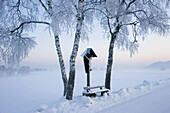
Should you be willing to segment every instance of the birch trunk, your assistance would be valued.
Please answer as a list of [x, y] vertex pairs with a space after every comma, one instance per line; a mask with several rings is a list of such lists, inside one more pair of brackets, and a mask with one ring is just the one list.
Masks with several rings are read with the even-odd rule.
[[110, 88], [111, 78], [111, 73], [112, 69], [113, 61], [114, 47], [115, 41], [117, 37], [118, 31], [119, 33], [120, 26], [118, 23], [116, 27], [115, 26], [115, 31], [112, 33], [110, 30], [111, 38], [109, 48], [109, 53], [107, 65], [106, 73], [105, 84], [105, 88], [110, 89], [112, 88]]
[[77, 20], [76, 31], [75, 36], [74, 43], [72, 51], [70, 58], [70, 67], [69, 78], [67, 86], [67, 92], [66, 99], [71, 100], [72, 100], [73, 94], [74, 85], [75, 79], [75, 63], [78, 51], [80, 38], [81, 31], [82, 27], [83, 19], [84, 18], [82, 13], [83, 7], [83, 1], [81, 0], [79, 0], [78, 9]]
[[59, 36], [57, 35], [55, 35], [55, 41], [56, 49], [58, 56], [60, 66], [61, 70], [62, 78], [64, 86], [64, 91], [63, 96], [67, 95], [66, 94], [67, 80], [67, 78], [65, 68], [64, 62], [62, 54], [59, 40]]
[[110, 87], [111, 75], [113, 60], [113, 56], [114, 50], [113, 52], [114, 48], [114, 45], [116, 37], [117, 36], [113, 36], [113, 34], [112, 34], [109, 47], [109, 53], [107, 65], [106, 73], [105, 84], [105, 88], [110, 89]]
[[[55, 30], [53, 29], [56, 29], [52, 26], [53, 31], [54, 33], [55, 43], [56, 49], [58, 56], [58, 58], [60, 66], [61, 73], [64, 86], [64, 89], [63, 96], [65, 96], [67, 92], [66, 89], [67, 91], [67, 79], [66, 72], [65, 68], [64, 61], [61, 50], [59, 37], [58, 32], [57, 34]], [[40, 3], [45, 10], [49, 15], [52, 20], [51, 24], [52, 23], [53, 25], [53, 21], [55, 25], [55, 21], [57, 20], [53, 19], [53, 12], [52, 1], [51, 0], [47, 0], [48, 9], [41, 0], [39, 0]]]
[[75, 63], [78, 50], [79, 46], [80, 37], [82, 24], [82, 21], [78, 21], [77, 26], [77, 30], [76, 31], [74, 43], [72, 53], [70, 57], [70, 67], [69, 78], [67, 86], [67, 94], [66, 99], [71, 100], [72, 100], [73, 94], [74, 85], [75, 79]]

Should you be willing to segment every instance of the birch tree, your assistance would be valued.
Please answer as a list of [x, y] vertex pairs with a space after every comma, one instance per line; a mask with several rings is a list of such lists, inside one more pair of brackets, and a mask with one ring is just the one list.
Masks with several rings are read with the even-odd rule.
[[[12, 36], [14, 36], [16, 32], [17, 34], [22, 35], [28, 31], [33, 31], [36, 27], [37, 24], [42, 24], [46, 25], [49, 30], [51, 30], [51, 28], [54, 35], [56, 48], [60, 65], [62, 77], [64, 85], [64, 94], [65, 96], [67, 91], [67, 95], [66, 98], [70, 100], [72, 99], [73, 93], [74, 84], [75, 76], [75, 66], [76, 58], [79, 46], [80, 37], [86, 39], [88, 38], [88, 29], [91, 24], [92, 26], [93, 18], [93, 10], [90, 9], [96, 5], [96, 4], [100, 3], [100, 0], [85, 0], [87, 1], [81, 0], [35, 0], [37, 1], [29, 0], [22, 1], [20, 0], [0, 0], [4, 2], [3, 6], [9, 11], [5, 11], [6, 15], [7, 15], [5, 21], [10, 20], [9, 26], [8, 26], [5, 28], [5, 24], [2, 28], [7, 29], [6, 37], [8, 33]], [[68, 32], [72, 30], [75, 29], [75, 35], [72, 53], [71, 52], [70, 59], [70, 65], [69, 80], [67, 83], [67, 79], [66, 72], [63, 57], [61, 50], [60, 41], [60, 36], [62, 32]], [[9, 17], [13, 14], [13, 18]], [[41, 16], [44, 18], [39, 18]], [[5, 33], [4, 30], [3, 33]]]
[[[99, 2], [96, 0], [95, 1], [91, 0], [85, 0], [87, 1], [81, 0], [60, 0], [56, 1], [48, 0], [47, 3], [48, 7], [49, 7], [52, 14], [49, 15], [51, 16], [48, 16], [51, 20], [52, 21], [51, 26], [53, 30], [55, 37], [56, 46], [59, 58], [60, 65], [63, 78], [64, 86], [65, 87], [64, 96], [66, 93], [66, 99], [71, 100], [72, 100], [73, 94], [74, 85], [75, 79], [75, 64], [79, 46], [80, 38], [83, 39], [88, 39], [88, 33], [89, 25], [92, 25], [93, 19], [93, 10], [90, 10], [91, 8], [95, 6], [96, 2], [97, 3]], [[75, 31], [74, 43], [73, 44], [72, 52], [70, 56], [70, 63], [69, 78], [67, 82], [67, 79], [66, 74], [63, 57], [62, 56], [59, 41], [59, 36], [63, 31], [67, 32], [71, 31]], [[49, 13], [49, 12], [45, 6], [45, 4], [40, 0], [39, 0], [42, 5], [47, 12]]]
[[72, 100], [73, 94], [74, 85], [75, 81], [75, 71], [76, 59], [79, 47], [80, 38], [83, 39], [88, 39], [88, 35], [87, 35], [89, 31], [88, 30], [88, 26], [92, 26], [94, 17], [95, 9], [97, 6], [102, 4], [105, 0], [104, 1], [102, 0], [71, 0], [74, 7], [75, 7], [76, 21], [76, 28], [74, 42], [72, 52], [70, 56], [70, 64], [69, 77], [67, 87], [67, 92], [66, 99], [71, 100]]
[[141, 36], [144, 40], [149, 33], [156, 33], [160, 35], [164, 35], [169, 32], [169, 27], [170, 29], [169, 22], [169, 17], [167, 13], [166, 9], [169, 8], [169, 0], [162, 0], [161, 2], [158, 0], [107, 0], [105, 4], [97, 10], [102, 14], [101, 19], [101, 25], [106, 31], [106, 32], [110, 34], [108, 35], [110, 39], [109, 52], [107, 64], [105, 83], [105, 88], [110, 89], [111, 72], [112, 68], [113, 61], [114, 47], [123, 50], [125, 49], [130, 51], [130, 55], [132, 56], [137, 51], [139, 46], [138, 41], [138, 40]]
[[63, 95], [65, 96], [66, 95], [67, 83], [67, 79], [66, 70], [62, 53], [61, 48], [60, 41], [60, 37], [59, 39], [61, 32], [62, 34], [62, 30], [65, 31], [66, 29], [68, 33], [68, 31], [71, 26], [72, 20], [71, 22], [72, 17], [72, 13], [69, 2], [66, 0], [58, 0], [54, 2], [55, 1], [49, 0], [47, 0], [44, 4], [42, 0], [39, 0], [39, 1], [41, 5], [44, 9], [45, 10], [45, 14], [49, 20], [50, 22], [51, 20], [50, 28], [51, 26], [54, 35], [55, 41], [56, 50], [58, 55], [58, 58], [60, 66], [61, 73], [64, 87], [64, 91]]
[[[6, 56], [15, 52], [16, 54], [16, 49], [19, 56], [21, 53], [21, 51], [17, 49], [23, 47], [17, 42], [24, 42], [25, 44], [25, 49], [23, 48], [25, 50], [24, 54], [29, 50], [28, 45], [30, 48], [34, 47], [35, 41], [31, 43], [30, 42], [32, 38], [27, 34], [30, 31], [34, 31], [34, 28], [35, 30], [37, 24], [43, 24], [47, 26], [48, 28], [53, 30], [55, 39], [56, 48], [59, 58], [59, 59], [61, 70], [64, 86], [64, 95], [66, 94], [65, 92], [66, 88], [67, 78], [66, 76], [64, 63], [61, 51], [60, 44], [59, 40], [60, 26], [61, 21], [55, 21], [53, 20], [57, 18], [54, 18], [57, 13], [58, 14], [62, 15], [60, 11], [56, 11], [59, 12], [54, 14], [53, 4], [54, 5], [51, 0], [45, 0], [44, 3], [40, 0], [32, 1], [34, 0], [23, 0], [25, 1], [19, 0], [1, 0], [0, 2], [0, 6], [2, 6], [0, 10], [0, 12], [2, 15], [0, 19], [2, 20], [0, 24], [1, 32], [0, 30], [1, 46], [0, 50], [3, 54], [4, 49], [9, 45], [9, 41], [12, 40], [12, 45], [8, 46], [11, 47], [9, 48], [14, 47], [14, 49], [8, 49], [7, 53], [8, 53]], [[42, 10], [43, 7], [45, 9], [43, 15], [41, 15], [43, 11]], [[19, 57], [17, 56], [11, 56], [10, 59], [13, 58]], [[44, 17], [40, 19], [39, 20], [40, 15]], [[63, 6], [62, 2], [60, 0], [61, 6]], [[4, 57], [0, 59], [5, 59], [8, 57]], [[62, 20], [63, 15], [60, 19]], [[25, 57], [26, 53], [22, 58]], [[54, 27], [53, 23], [54, 24], [56, 25]], [[11, 61], [13, 60], [9, 60], [7, 61]], [[16, 40], [17, 38], [17, 41], [13, 41]], [[22, 40], [25, 39], [24, 41]], [[3, 56], [5, 55], [0, 55]]]

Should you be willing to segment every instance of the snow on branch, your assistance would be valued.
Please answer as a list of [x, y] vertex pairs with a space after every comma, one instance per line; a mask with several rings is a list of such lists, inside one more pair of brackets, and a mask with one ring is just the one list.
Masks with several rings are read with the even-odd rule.
[[19, 25], [18, 27], [13, 30], [11, 30], [11, 34], [12, 33], [24, 26], [26, 24], [38, 24], [36, 23], [41, 24], [50, 25], [50, 23], [42, 21], [27, 21], [29, 22], [24, 22]]
[[39, 0], [40, 3], [45, 10], [46, 11], [49, 13], [47, 8], [43, 2], [41, 1], [43, 0]]
[[[169, 33], [170, 26], [169, 23], [169, 17], [167, 13], [167, 4], [169, 4], [169, 0], [164, 0], [160, 2], [159, 0], [153, 0], [155, 1], [149, 0], [129, 0], [131, 1], [123, 0], [118, 0], [120, 1], [112, 0], [107, 0], [106, 3], [101, 5], [102, 6], [97, 7], [97, 17], [105, 31], [111, 34], [107, 36], [111, 37], [112, 32], [113, 34], [118, 24], [120, 27], [120, 29], [117, 35], [116, 41], [115, 45], [120, 49], [126, 49], [133, 52], [130, 53], [134, 54], [136, 49], [139, 46], [133, 46], [138, 43], [137, 42], [138, 38], [142, 36], [145, 37], [148, 33], [152, 32], [157, 34], [162, 35]], [[135, 49], [131, 49], [134, 48], [136, 48]], [[132, 28], [129, 27], [131, 26]]]

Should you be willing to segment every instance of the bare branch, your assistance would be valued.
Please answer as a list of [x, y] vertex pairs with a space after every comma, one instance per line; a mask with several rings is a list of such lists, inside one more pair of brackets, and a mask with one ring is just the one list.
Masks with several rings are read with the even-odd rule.
[[130, 2], [126, 8], [126, 10], [125, 10], [126, 12], [129, 8], [136, 0], [134, 0]]
[[40, 0], [38, 1], [40, 2], [42, 6], [45, 10], [46, 11], [49, 13], [47, 8], [44, 3]]
[[135, 25], [139, 23], [139, 22], [136, 21], [134, 22], [129, 23], [121, 24], [121, 26], [128, 25]]
[[84, 14], [85, 12], [90, 10], [94, 10], [98, 11], [107, 17], [109, 16], [103, 11], [97, 8], [89, 8], [84, 10], [83, 11]]
[[75, 8], [77, 11], [78, 9], [76, 5], [73, 1], [74, 0], [71, 0], [71, 2]]
[[[137, 41], [136, 37], [137, 37], [136, 24], [132, 25], [133, 32], [134, 42], [132, 43], [136, 43]], [[133, 28], [133, 26], [134, 26], [134, 27]]]
[[98, 0], [100, 1], [96, 0], [92, 0], [84, 2], [84, 6], [83, 7], [90, 5], [95, 5], [93, 6], [97, 5], [101, 5], [101, 4], [106, 2], [106, 0]]
[[13, 30], [9, 31], [12, 33], [19, 29], [23, 27], [23, 25], [28, 24], [38, 23], [41, 24], [50, 25], [50, 23], [41, 21], [27, 21], [29, 22], [24, 22], [19, 25], [18, 27]]
[[110, 21], [108, 17], [107, 18], [107, 22], [110, 34], [111, 33], [112, 35], [112, 30], [110, 25]]
[[146, 20], [147, 18], [149, 22], [150, 21], [148, 15], [146, 11], [142, 10], [137, 10], [135, 11], [131, 11], [127, 12], [126, 11], [127, 15], [132, 14], [141, 22], [140, 18], [138, 17], [136, 13], [141, 12], [143, 12], [145, 14], [146, 18]]
[[52, 16], [52, 9], [51, 0], [48, 0], [48, 10], [50, 15]]

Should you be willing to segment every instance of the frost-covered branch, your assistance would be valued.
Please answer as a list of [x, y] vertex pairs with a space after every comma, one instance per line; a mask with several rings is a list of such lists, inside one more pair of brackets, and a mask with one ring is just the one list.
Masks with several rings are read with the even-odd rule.
[[12, 69], [19, 68], [20, 62], [28, 56], [28, 54], [32, 48], [33, 49], [36, 45], [36, 43], [33, 39], [33, 38], [26, 37], [22, 37], [18, 38], [13, 37], [9, 40], [8, 44], [9, 42], [8, 46], [6, 45], [1, 45], [1, 48], [2, 46], [4, 50], [3, 51], [1, 54], [2, 58], [5, 63], [7, 67], [12, 68]]
[[113, 18], [114, 17], [110, 17], [110, 16], [105, 13], [107, 12], [100, 10], [102, 9], [94, 8], [89, 8], [83, 11], [83, 13], [84, 13], [91, 10], [100, 12], [102, 14], [109, 18]]
[[130, 6], [137, 0], [132, 0], [127, 6], [125, 10], [126, 12], [130, 7]]
[[[148, 19], [148, 15], [146, 11], [142, 10], [136, 10], [134, 11], [127, 11], [126, 13], [127, 15], [132, 14], [140, 13], [141, 11]], [[120, 16], [122, 16], [121, 14]]]
[[47, 1], [48, 5], [48, 10], [50, 15], [52, 16], [52, 10], [53, 8], [52, 7], [51, 0], [49, 0]]
[[12, 30], [11, 29], [11, 33], [12, 33], [24, 26], [26, 24], [38, 24], [36, 23], [41, 24], [50, 25], [50, 23], [41, 21], [27, 21], [29, 22], [24, 22], [22, 23], [16, 28]]
[[106, 2], [106, 0], [85, 0], [84, 2], [84, 6], [82, 7], [86, 7], [90, 5], [95, 5], [93, 6], [97, 5], [101, 5], [101, 4]]
[[41, 1], [43, 0], [39, 0], [40, 3], [45, 10], [45, 11], [49, 13], [47, 8], [43, 2]]
[[135, 25], [139, 23], [140, 22], [136, 21], [134, 22], [133, 22], [121, 24], [121, 26], [125, 26], [128, 25], [126, 26], [131, 25]]
[[111, 27], [109, 18], [107, 16], [107, 22], [110, 34], [111, 33], [112, 35], [112, 28]]
[[[115, 47], [122, 50], [126, 50], [125, 49], [129, 51], [131, 56], [137, 52], [139, 46], [137, 42], [138, 38], [146, 36], [148, 33], [153, 32], [158, 34], [163, 35], [170, 32], [169, 29], [170, 29], [169, 20], [170, 20], [166, 10], [169, 0], [164, 0], [160, 2], [159, 0], [107, 0], [105, 4], [104, 4], [100, 7], [98, 7], [99, 11], [97, 12], [99, 12], [97, 16], [98, 20], [100, 20], [101, 25], [103, 28], [109, 35], [106, 35], [110, 38], [109, 53], [107, 67], [105, 83], [106, 88], [110, 89], [110, 79], [112, 66], [113, 56], [113, 48]], [[133, 27], [131, 28], [131, 30], [129, 26]]]

